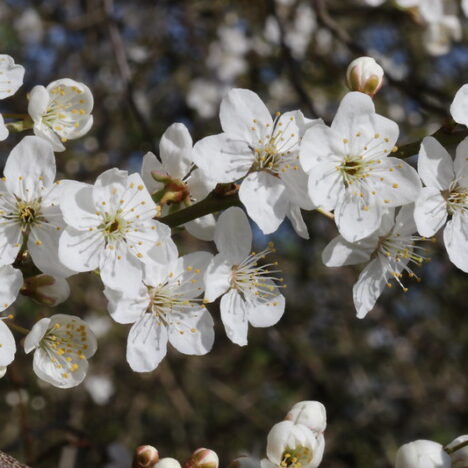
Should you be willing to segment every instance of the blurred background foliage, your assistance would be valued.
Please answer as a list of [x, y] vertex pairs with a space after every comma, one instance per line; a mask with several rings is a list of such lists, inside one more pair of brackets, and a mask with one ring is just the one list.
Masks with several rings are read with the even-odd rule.
[[[38, 317], [58, 312], [75, 314], [87, 319], [99, 338], [99, 351], [91, 361], [86, 382], [73, 390], [59, 390], [37, 380], [32, 370], [32, 359], [20, 349], [6, 377], [0, 381], [0, 448], [35, 467], [129, 467], [132, 449], [145, 442], [157, 446], [163, 456], [173, 456], [182, 461], [195, 449], [205, 445], [219, 453], [223, 465], [243, 452], [263, 457], [268, 430], [299, 400], [315, 399], [325, 403], [328, 412], [327, 445], [323, 467], [391, 467], [397, 446], [420, 437], [446, 443], [468, 429], [468, 366], [467, 277], [450, 264], [439, 242], [428, 246], [432, 260], [422, 267], [420, 283], [408, 279], [409, 292], [403, 293], [396, 284], [363, 322], [355, 318], [351, 290], [359, 268], [327, 269], [320, 260], [321, 250], [337, 232], [331, 221], [316, 213], [306, 215], [312, 239], [303, 242], [286, 223], [273, 237], [287, 286], [287, 310], [279, 325], [270, 329], [250, 329], [248, 347], [242, 349], [228, 341], [221, 326], [216, 303], [209, 308], [217, 319], [216, 341], [212, 353], [204, 357], [185, 357], [172, 351], [155, 373], [133, 374], [125, 361], [126, 326], [114, 324], [108, 316], [99, 278], [91, 273], [71, 278], [72, 297], [54, 311], [20, 298], [13, 310], [19, 323], [30, 327]], [[27, 90], [65, 76], [88, 84], [95, 97], [94, 127], [86, 137], [68, 144], [67, 152], [56, 154], [60, 177], [91, 181], [103, 170], [115, 166], [138, 172], [145, 151], [156, 150], [161, 133], [175, 120], [187, 124], [195, 140], [220, 131], [217, 112], [223, 93], [231, 87], [246, 87], [259, 93], [272, 111], [299, 108], [308, 116], [330, 121], [345, 90], [344, 77], [347, 64], [358, 55], [372, 55], [386, 68], [388, 81], [375, 100], [378, 111], [400, 123], [402, 143], [414, 141], [436, 130], [447, 119], [453, 94], [468, 78], [467, 23], [461, 18], [463, 40], [448, 45], [436, 58], [425, 50], [424, 30], [414, 17], [387, 4], [375, 9], [361, 1], [333, 0], [135, 0], [7, 0], [0, 3], [0, 50], [26, 67], [25, 85], [13, 98], [2, 102], [2, 112], [25, 112]], [[175, 237], [181, 253], [213, 247], [179, 231]], [[3, 159], [21, 136], [12, 136], [2, 147]], [[267, 240], [257, 231], [256, 246], [261, 247]]]

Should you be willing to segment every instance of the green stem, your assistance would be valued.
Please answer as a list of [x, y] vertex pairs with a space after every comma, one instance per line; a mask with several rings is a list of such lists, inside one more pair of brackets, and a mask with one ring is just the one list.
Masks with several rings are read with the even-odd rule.
[[453, 453], [467, 446], [468, 446], [468, 440], [465, 440], [465, 441], [458, 444], [452, 447], [444, 447], [444, 450], [449, 454]]
[[184, 224], [188, 222], [199, 218], [203, 216], [221, 211], [233, 206], [240, 206], [240, 201], [237, 194], [230, 195], [225, 197], [221, 197], [211, 194], [205, 199], [184, 209], [167, 215], [158, 219], [161, 222], [171, 227], [176, 227]]
[[11, 328], [25, 335], [29, 334], [30, 330], [27, 329], [16, 324], [15, 323], [8, 320], [6, 320], [6, 324]]
[[32, 128], [34, 124], [32, 120], [28, 115], [24, 120], [20, 120], [15, 122], [9, 122], [5, 124], [7, 128], [8, 128], [10, 132], [17, 133], [28, 130]]

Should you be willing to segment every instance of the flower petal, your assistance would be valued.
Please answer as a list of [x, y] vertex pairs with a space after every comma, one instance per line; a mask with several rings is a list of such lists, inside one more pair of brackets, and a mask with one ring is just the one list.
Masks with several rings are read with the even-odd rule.
[[454, 179], [454, 165], [451, 156], [439, 142], [434, 138], [430, 136], [424, 138], [422, 142], [418, 158], [418, 172], [425, 185], [429, 187], [435, 187], [440, 191], [448, 189], [451, 183]]
[[45, 114], [49, 101], [49, 94], [46, 88], [40, 85], [35, 85], [29, 93], [28, 112], [33, 121], [36, 122], [41, 121], [43, 114]]
[[146, 313], [143, 317], [132, 326], [127, 339], [127, 349], [126, 358], [131, 368], [136, 372], [149, 372], [157, 368], [159, 364], [165, 356], [167, 352], [168, 335], [166, 326], [157, 318], [150, 313]]
[[315, 165], [309, 176], [308, 189], [310, 197], [314, 205], [321, 207], [327, 210], [333, 210], [336, 206], [337, 201], [345, 189], [342, 177], [339, 171], [336, 168], [338, 163], [330, 161], [324, 161]]
[[329, 267], [338, 267], [348, 265], [354, 265], [364, 263], [370, 260], [371, 255], [376, 249], [378, 242], [378, 236], [374, 235], [354, 243], [349, 242], [341, 236], [335, 237], [325, 248], [322, 253], [322, 260], [325, 265]]
[[313, 170], [314, 166], [320, 162], [326, 161], [338, 154], [341, 154], [341, 149], [336, 145], [340, 138], [335, 132], [323, 123], [322, 122], [313, 126], [306, 131], [300, 143], [300, 163], [305, 172], [309, 173]]
[[450, 110], [452, 116], [454, 120], [458, 123], [468, 126], [468, 86], [466, 83], [458, 90], [451, 105]]
[[254, 327], [263, 328], [273, 326], [280, 320], [284, 313], [285, 307], [285, 297], [281, 294], [276, 295], [278, 296], [268, 298], [268, 302], [264, 300], [250, 301], [246, 303], [246, 310], [249, 323]]
[[0, 311], [2, 311], [9, 307], [16, 299], [19, 291], [23, 284], [23, 276], [20, 270], [15, 268], [10, 265], [7, 265], [0, 267]]
[[227, 260], [233, 264], [240, 264], [249, 254], [252, 247], [252, 233], [248, 219], [243, 210], [238, 207], [231, 207], [224, 211], [218, 218], [214, 235], [214, 241], [218, 250]]
[[225, 328], [226, 334], [232, 342], [241, 346], [247, 345], [248, 323], [249, 325], [248, 314], [246, 303], [235, 289], [232, 289], [222, 297], [220, 304], [221, 318]]
[[216, 223], [216, 218], [211, 214], [206, 215], [191, 221], [183, 225], [188, 232], [193, 236], [201, 240], [207, 241], [211, 241], [214, 239], [214, 235]]
[[2, 319], [0, 322], [0, 342], [1, 346], [0, 351], [0, 366], [6, 366], [10, 364], [14, 359], [16, 351], [16, 345], [14, 337], [12, 333]]
[[195, 163], [206, 177], [219, 183], [228, 183], [233, 182], [246, 175], [253, 163], [254, 159], [254, 154], [247, 144], [241, 141], [236, 141], [226, 134], [219, 134], [206, 137], [196, 143], [193, 149], [193, 159]]
[[442, 228], [446, 221], [448, 216], [446, 200], [444, 198], [438, 188], [430, 187], [423, 187], [415, 204], [414, 217], [419, 234], [426, 237], [430, 237], [437, 233]]
[[272, 126], [273, 122], [270, 112], [256, 93], [246, 89], [231, 89], [222, 100], [220, 108], [220, 120], [223, 131], [231, 138], [250, 143], [262, 138], [262, 135], [267, 125]]
[[49, 189], [53, 184], [56, 172], [55, 159], [54, 153], [50, 145], [40, 138], [32, 136], [26, 136], [14, 147], [9, 156], [5, 165], [4, 174], [6, 178], [5, 184], [9, 192], [15, 194], [19, 199], [27, 201], [42, 197], [45, 191]]
[[306, 239], [310, 238], [307, 227], [303, 219], [300, 207], [296, 205], [291, 204], [288, 211], [287, 216], [291, 223], [295, 231], [301, 238]]
[[164, 184], [155, 180], [152, 176], [152, 171], [157, 171], [163, 173], [165, 171], [161, 163], [157, 158], [152, 152], [149, 152], [144, 155], [142, 163], [141, 172], [141, 176], [145, 184], [148, 191], [152, 194], [164, 188]]
[[455, 214], [450, 221], [448, 221], [443, 233], [444, 243], [450, 260], [456, 267], [465, 272], [468, 272], [468, 219], [467, 221], [463, 215]]
[[189, 355], [205, 355], [211, 350], [214, 342], [214, 322], [209, 312], [203, 306], [198, 309], [194, 308], [188, 313], [180, 317], [180, 323], [169, 327], [169, 342], [181, 353]]
[[181, 179], [189, 173], [192, 163], [192, 146], [193, 144], [191, 136], [185, 125], [181, 123], [174, 123], [162, 135], [159, 147], [160, 149], [160, 155], [164, 169], [171, 176], [175, 178]]
[[369, 263], [360, 274], [358, 279], [353, 288], [353, 294], [354, 304], [356, 308], [358, 318], [364, 318], [370, 310], [372, 310], [383, 291], [387, 282], [386, 276], [379, 259], [377, 258]]
[[111, 316], [116, 322], [124, 324], [133, 323], [140, 319], [146, 311], [149, 305], [150, 301], [147, 288], [143, 287], [134, 294], [127, 294], [127, 291], [121, 290], [117, 290], [106, 287], [104, 290], [104, 294], [109, 302], [108, 303], [108, 310]]
[[227, 291], [230, 287], [230, 284], [233, 264], [225, 257], [221, 254], [217, 254], [211, 261], [207, 268], [204, 279], [205, 283], [205, 298], [208, 302], [212, 302]]
[[285, 217], [288, 209], [288, 199], [285, 187], [281, 180], [265, 172], [255, 172], [248, 175], [243, 181], [239, 190], [239, 198], [245, 207], [250, 218], [257, 224], [264, 234], [269, 234], [277, 230], [277, 229]]
[[468, 138], [465, 138], [457, 147], [456, 152], [456, 156], [454, 162], [454, 168], [457, 182], [460, 186], [464, 187], [468, 187]]

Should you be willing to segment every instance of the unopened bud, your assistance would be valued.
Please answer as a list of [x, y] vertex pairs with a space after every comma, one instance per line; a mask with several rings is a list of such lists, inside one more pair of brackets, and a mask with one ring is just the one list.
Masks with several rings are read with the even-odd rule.
[[451, 458], [452, 464], [452, 468], [463, 468], [468, 466], [468, 435], [462, 435], [453, 440], [446, 448]]
[[213, 450], [205, 448], [200, 448], [195, 450], [191, 456], [184, 464], [184, 468], [218, 468], [219, 464], [219, 459], [217, 455]]
[[159, 454], [158, 450], [154, 447], [150, 445], [143, 445], [136, 448], [132, 466], [132, 468], [152, 468], [159, 460]]
[[351, 62], [351, 63], [348, 67], [346, 75], [346, 84], [351, 91], [358, 91], [369, 95], [372, 97], [379, 91], [383, 83], [384, 71], [380, 65], [371, 57], [360, 57]]
[[24, 295], [30, 297], [39, 303], [51, 306], [55, 306], [65, 301], [70, 296], [70, 289], [68, 283], [65, 279], [44, 274], [40, 274], [26, 279], [20, 292]]
[[323, 404], [317, 401], [302, 401], [294, 405], [288, 413], [285, 419], [291, 421], [295, 424], [301, 424], [307, 427], [314, 432], [321, 433], [325, 431], [326, 427], [326, 410]]
[[0, 366], [0, 378], [4, 377], [5, 373], [6, 375], [7, 368], [6, 366]]
[[151, 175], [155, 181], [166, 184], [167, 182], [168, 184], [171, 180], [171, 177], [166, 173], [161, 171], [153, 170], [152, 172], [151, 170]]
[[166, 457], [167, 458], [160, 459], [158, 463], [155, 464], [153, 468], [181, 468], [181, 464], [175, 459], [174, 458]]
[[451, 461], [449, 455], [444, 450], [441, 444], [427, 440], [419, 440], [405, 444], [398, 449], [395, 464], [395, 468], [451, 468]]

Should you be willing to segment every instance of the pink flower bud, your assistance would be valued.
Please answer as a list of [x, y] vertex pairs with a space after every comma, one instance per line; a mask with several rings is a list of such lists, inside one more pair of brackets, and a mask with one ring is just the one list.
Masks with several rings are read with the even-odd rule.
[[167, 457], [159, 460], [159, 462], [152, 468], [181, 468], [181, 466], [179, 462], [175, 459], [173, 458]]
[[184, 464], [184, 468], [218, 468], [219, 464], [219, 459], [216, 453], [212, 450], [204, 448], [200, 448], [195, 450], [191, 456]]
[[40, 303], [50, 306], [55, 306], [65, 301], [69, 297], [70, 291], [69, 285], [65, 279], [44, 274], [40, 274], [26, 279], [20, 293], [29, 297]]
[[137, 447], [135, 453], [132, 468], [152, 468], [159, 460], [159, 454], [158, 450], [154, 447], [150, 445], [144, 445]]
[[380, 65], [371, 57], [360, 57], [351, 62], [351, 63], [348, 67], [346, 75], [346, 84], [351, 91], [358, 91], [369, 95], [372, 97], [379, 91], [383, 83], [384, 71]]

